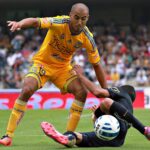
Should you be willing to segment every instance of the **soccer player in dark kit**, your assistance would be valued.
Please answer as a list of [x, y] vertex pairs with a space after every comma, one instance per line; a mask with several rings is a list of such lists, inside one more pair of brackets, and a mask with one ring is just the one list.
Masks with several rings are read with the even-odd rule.
[[85, 132], [81, 133], [75, 132], [67, 132], [64, 134], [59, 133], [54, 127], [53, 125], [47, 122], [43, 122], [42, 121], [41, 126], [45, 134], [49, 137], [53, 139], [57, 142], [66, 146], [70, 146], [71, 147], [75, 145], [81, 147], [118, 147], [123, 145], [125, 140], [128, 129], [132, 126], [136, 129], [142, 134], [149, 140], [150, 140], [150, 127], [144, 126], [133, 114], [133, 105], [132, 105], [135, 99], [136, 95], [134, 87], [133, 87], [129, 85], [124, 85], [119, 87], [115, 87], [104, 89], [99, 87], [95, 85], [90, 81], [83, 75], [83, 71], [79, 65], [75, 65], [74, 68], [82, 84], [93, 94], [97, 97], [100, 98], [104, 98], [104, 99], [98, 107], [93, 105], [93, 109], [94, 113], [93, 120], [94, 120], [100, 116], [105, 114], [109, 114], [115, 116], [118, 120], [120, 124], [120, 131], [118, 136], [114, 139], [109, 141], [105, 141], [97, 137], [94, 131], [92, 132]]

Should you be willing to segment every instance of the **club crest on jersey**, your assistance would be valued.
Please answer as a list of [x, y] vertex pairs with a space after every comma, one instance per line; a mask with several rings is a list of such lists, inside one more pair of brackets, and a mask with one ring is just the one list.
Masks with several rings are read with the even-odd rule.
[[82, 45], [83, 44], [79, 41], [75, 43], [74, 48], [80, 48]]
[[60, 35], [60, 39], [64, 39], [65, 38], [65, 34], [64, 33]]
[[113, 87], [111, 88], [114, 92], [119, 93], [120, 93], [119, 89], [117, 87]]

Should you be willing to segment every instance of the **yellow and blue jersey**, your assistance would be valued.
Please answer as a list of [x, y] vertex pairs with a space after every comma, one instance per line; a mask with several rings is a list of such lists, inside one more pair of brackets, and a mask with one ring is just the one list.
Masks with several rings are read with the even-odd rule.
[[56, 17], [51, 17], [39, 18], [39, 28], [47, 28], [48, 30], [47, 34], [41, 46], [39, 51], [34, 55], [33, 60], [35, 62], [41, 62], [47, 64], [47, 65], [58, 66], [58, 67], [70, 65], [70, 62], [75, 51], [79, 48], [85, 48], [87, 52], [88, 58], [90, 63], [94, 64], [99, 62], [100, 61], [100, 57], [95, 43], [93, 37], [92, 33], [89, 31], [87, 27], [84, 27], [84, 28], [80, 34], [76, 35], [72, 35], [70, 31], [69, 26], [70, 17], [68, 16], [58, 16]]

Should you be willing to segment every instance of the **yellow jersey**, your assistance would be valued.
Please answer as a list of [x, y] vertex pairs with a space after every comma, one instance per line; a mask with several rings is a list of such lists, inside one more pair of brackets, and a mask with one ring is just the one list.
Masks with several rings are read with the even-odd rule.
[[89, 31], [87, 27], [84, 27], [84, 28], [80, 34], [76, 35], [72, 35], [70, 31], [69, 26], [70, 17], [68, 16], [58, 16], [56, 17], [51, 17], [39, 18], [39, 28], [47, 28], [48, 30], [47, 34], [38, 52], [34, 55], [33, 60], [35, 62], [41, 62], [49, 66], [54, 66], [59, 67], [66, 66], [70, 65], [71, 60], [73, 55], [76, 50], [77, 49], [81, 48], [85, 48], [87, 52], [88, 58], [90, 63], [94, 64], [99, 62], [100, 61], [100, 57], [98, 51], [98, 50], [94, 41], [92, 33]]

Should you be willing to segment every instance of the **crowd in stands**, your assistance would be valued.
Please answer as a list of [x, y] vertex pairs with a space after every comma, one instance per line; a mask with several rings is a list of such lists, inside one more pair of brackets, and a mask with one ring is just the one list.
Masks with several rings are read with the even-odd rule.
[[[148, 26], [142, 25], [138, 25], [133, 28], [129, 26], [125, 27], [119, 27], [112, 23], [111, 24], [99, 27], [92, 28], [92, 32], [100, 54], [101, 58], [101, 62], [105, 70], [106, 74], [106, 78], [108, 82], [109, 86], [119, 85], [126, 84], [131, 84], [140, 87], [144, 86], [145, 87], [150, 86], [150, 31]], [[34, 54], [38, 51], [46, 33], [46, 30], [29, 29], [23, 30], [18, 32], [12, 33], [5, 27], [0, 27], [0, 89], [9, 88], [21, 88], [24, 76], [28, 71], [31, 64], [31, 59]], [[97, 83], [96, 77], [91, 65], [88, 61], [85, 48], [77, 50], [73, 58], [73, 62], [81, 65], [84, 69], [86, 76], [93, 82]], [[48, 82], [45, 87], [49, 87], [54, 86]]]

